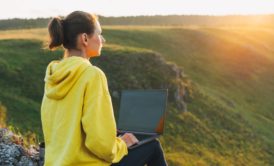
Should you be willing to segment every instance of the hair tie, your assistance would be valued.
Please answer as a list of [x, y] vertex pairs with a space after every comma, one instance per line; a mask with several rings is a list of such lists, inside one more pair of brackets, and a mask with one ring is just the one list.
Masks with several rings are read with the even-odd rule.
[[63, 27], [64, 27], [65, 21], [64, 19], [60, 19], [60, 21]]

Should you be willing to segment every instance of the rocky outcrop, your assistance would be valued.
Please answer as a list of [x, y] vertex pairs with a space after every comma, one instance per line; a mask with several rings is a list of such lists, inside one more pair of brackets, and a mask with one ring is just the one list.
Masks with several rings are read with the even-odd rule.
[[[182, 69], [175, 64], [168, 62], [158, 53], [150, 51], [131, 51], [123, 54], [123, 50], [118, 54], [110, 55], [114, 53], [109, 51], [108, 56], [102, 56], [97, 59], [93, 61], [93, 63], [103, 69], [107, 76], [110, 92], [114, 100], [115, 105], [115, 100], [119, 101], [120, 92], [124, 89], [168, 89], [168, 96], [169, 102], [174, 103], [178, 109], [183, 111], [187, 111], [186, 101], [191, 98], [191, 82], [184, 73]], [[118, 101], [116, 104], [119, 105]]]
[[23, 138], [15, 134], [6, 128], [0, 128], [0, 166], [37, 166], [41, 165], [41, 161], [40, 163], [41, 157], [39, 157], [39, 149], [38, 147], [34, 145], [29, 147], [29, 148], [24, 147], [23, 142]]

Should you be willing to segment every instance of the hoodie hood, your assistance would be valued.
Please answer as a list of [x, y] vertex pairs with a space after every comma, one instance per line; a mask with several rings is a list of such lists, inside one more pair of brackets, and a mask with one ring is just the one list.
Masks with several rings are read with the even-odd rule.
[[73, 56], [72, 57], [68, 57], [61, 60], [57, 60], [51, 61], [47, 67], [46, 72], [45, 79], [44, 77], [45, 85], [45, 95], [49, 98], [57, 100], [59, 100], [65, 97], [84, 71], [91, 65], [90, 61], [81, 57]]

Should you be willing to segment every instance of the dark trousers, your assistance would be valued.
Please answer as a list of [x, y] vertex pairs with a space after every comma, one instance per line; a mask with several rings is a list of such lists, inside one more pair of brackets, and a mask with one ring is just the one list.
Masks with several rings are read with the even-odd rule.
[[166, 166], [167, 164], [165, 160], [164, 155], [160, 142], [158, 140], [154, 140], [150, 142], [142, 145], [133, 149], [129, 149], [128, 153], [129, 154], [122, 158], [122, 160], [118, 163], [112, 164], [112, 166], [145, 166], [143, 165], [147, 164], [147, 166]]

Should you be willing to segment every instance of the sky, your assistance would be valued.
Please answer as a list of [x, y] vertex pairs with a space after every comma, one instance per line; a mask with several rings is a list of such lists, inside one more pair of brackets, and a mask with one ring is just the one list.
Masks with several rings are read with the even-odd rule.
[[60, 15], [64, 16], [75, 10], [80, 10], [104, 16], [127, 16], [150, 15], [168, 15], [175, 14], [179, 15], [183, 14], [188, 15], [235, 15], [242, 14], [240, 15], [261, 14], [274, 14], [274, 0], [133, 0], [82, 0], [13, 0], [8, 0], [6, 1], [2, 0], [0, 8], [0, 19], [17, 18], [27, 18], [48, 17], [52, 17]]

